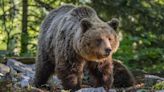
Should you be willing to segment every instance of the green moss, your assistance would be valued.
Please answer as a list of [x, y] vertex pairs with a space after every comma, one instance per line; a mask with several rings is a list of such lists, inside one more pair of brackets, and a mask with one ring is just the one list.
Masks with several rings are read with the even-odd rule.
[[154, 85], [153, 88], [153, 89], [158, 90], [163, 90], [164, 88], [164, 81], [163, 81], [161, 82], [160, 82]]

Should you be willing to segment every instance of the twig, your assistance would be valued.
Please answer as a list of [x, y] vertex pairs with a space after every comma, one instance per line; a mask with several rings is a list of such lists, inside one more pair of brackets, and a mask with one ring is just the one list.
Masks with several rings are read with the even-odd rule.
[[126, 90], [124, 91], [130, 91], [138, 89], [144, 87], [144, 83], [140, 83], [142, 84], [138, 84], [124, 89]]

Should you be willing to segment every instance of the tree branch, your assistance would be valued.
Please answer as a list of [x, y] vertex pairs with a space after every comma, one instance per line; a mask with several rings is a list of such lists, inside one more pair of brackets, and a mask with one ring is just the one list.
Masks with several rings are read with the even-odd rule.
[[43, 2], [44, 1], [39, 0], [35, 0], [35, 2], [37, 2], [40, 6], [45, 8], [45, 9], [49, 11], [53, 9], [53, 7], [48, 4]]

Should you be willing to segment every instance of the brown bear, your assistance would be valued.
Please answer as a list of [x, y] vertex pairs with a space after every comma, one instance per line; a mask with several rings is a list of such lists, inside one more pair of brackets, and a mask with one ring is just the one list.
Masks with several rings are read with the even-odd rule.
[[[66, 89], [70, 89], [73, 91], [80, 89], [81, 87], [83, 75], [83, 69], [85, 65], [89, 66], [88, 68], [93, 76], [97, 79], [97, 84], [103, 86], [106, 90], [110, 89], [113, 83], [113, 73], [112, 54], [117, 51], [119, 44], [119, 40], [116, 31], [119, 22], [115, 19], [110, 20], [112, 21], [106, 22], [102, 21], [97, 15], [95, 11], [92, 8], [85, 6], [76, 7], [72, 5], [65, 5], [53, 10], [52, 10], [44, 20], [41, 26], [41, 29], [39, 37], [38, 46], [38, 51], [36, 61], [36, 72], [34, 81], [34, 85], [38, 87], [46, 83], [50, 76], [55, 73], [62, 82], [62, 86]], [[99, 66], [93, 67], [95, 62]]]

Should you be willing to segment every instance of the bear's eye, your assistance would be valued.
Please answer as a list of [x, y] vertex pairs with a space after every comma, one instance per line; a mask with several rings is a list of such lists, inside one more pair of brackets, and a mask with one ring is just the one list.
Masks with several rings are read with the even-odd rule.
[[102, 39], [96, 39], [96, 45], [100, 45], [102, 41]]
[[109, 38], [107, 39], [110, 41], [113, 39]]

